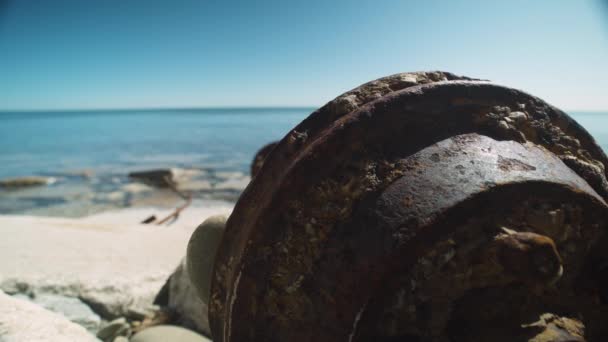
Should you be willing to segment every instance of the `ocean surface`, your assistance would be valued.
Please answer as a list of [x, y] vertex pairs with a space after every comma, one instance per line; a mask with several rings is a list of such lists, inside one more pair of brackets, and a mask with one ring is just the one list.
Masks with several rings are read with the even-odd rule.
[[129, 172], [159, 168], [181, 168], [187, 176], [186, 190], [193, 190], [197, 200], [212, 200], [235, 201], [249, 181], [249, 167], [255, 153], [264, 145], [280, 138], [312, 112], [315, 108], [241, 108], [237, 109], [153, 110], [71, 112], [0, 112], [0, 179], [27, 176], [51, 176], [53, 183], [46, 186], [14, 190], [0, 189], [0, 214], [21, 214], [77, 217], [119, 208], [143, 206], [175, 207], [181, 200], [169, 191], [160, 191], [133, 183], [127, 176]]
[[[41, 176], [52, 177], [52, 185], [15, 190], [0, 189], [0, 214], [23, 214], [77, 217], [119, 208], [145, 206], [175, 207], [181, 200], [170, 192], [157, 190], [129, 181], [128, 172], [159, 168], [179, 168], [185, 176], [184, 188], [193, 192], [199, 204], [203, 201], [235, 201], [248, 182], [249, 166], [256, 151], [265, 144], [281, 138], [292, 128], [312, 112], [315, 108], [241, 108], [235, 109], [149, 110], [70, 112], [0, 112], [0, 179], [27, 176]], [[569, 113], [592, 134], [604, 150], [608, 150], [608, 112], [573, 112]]]

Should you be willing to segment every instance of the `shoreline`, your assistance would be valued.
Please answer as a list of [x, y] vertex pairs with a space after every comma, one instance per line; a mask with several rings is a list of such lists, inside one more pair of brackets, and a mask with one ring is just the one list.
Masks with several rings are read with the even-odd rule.
[[[127, 209], [139, 209], [156, 208], [160, 211], [173, 209], [182, 204], [183, 200], [176, 192], [169, 189], [148, 184], [144, 181], [131, 178], [128, 173], [98, 173], [92, 169], [78, 172], [74, 171], [62, 175], [54, 174], [47, 176], [28, 176], [17, 178], [0, 180], [7, 184], [27, 184], [23, 186], [0, 186], [0, 215], [16, 215], [82, 218], [106, 212], [114, 212]], [[166, 168], [173, 176], [178, 191], [189, 194], [193, 197], [193, 207], [206, 207], [228, 203], [235, 203], [241, 193], [250, 181], [250, 177], [243, 172], [195, 168]], [[52, 178], [52, 182], [44, 181]]]

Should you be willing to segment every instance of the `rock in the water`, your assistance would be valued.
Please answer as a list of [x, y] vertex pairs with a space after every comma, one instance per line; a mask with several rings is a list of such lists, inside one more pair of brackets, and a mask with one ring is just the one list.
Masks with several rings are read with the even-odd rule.
[[41, 294], [43, 295], [38, 295], [33, 298], [34, 303], [38, 304], [49, 310], [62, 315], [71, 321], [83, 327], [91, 332], [97, 332], [101, 321], [100, 317], [92, 311], [90, 307], [89, 307], [77, 298], [51, 294]]
[[151, 170], [135, 172], [131, 172], [128, 176], [133, 179], [135, 179], [149, 185], [162, 188], [170, 187], [175, 185], [174, 175], [173, 170], [169, 169], [159, 169], [155, 170]]
[[99, 342], [96, 338], [82, 327], [57, 314], [47, 310], [33, 303], [20, 299], [9, 296], [0, 291], [0, 341], [5, 342], [20, 342], [24, 341], [33, 342], [63, 342], [68, 341], [91, 342]]
[[12, 189], [29, 187], [36, 186], [46, 185], [54, 183], [56, 179], [52, 177], [42, 177], [32, 176], [30, 177], [25, 177], [15, 178], [0, 180], [0, 187]]
[[162, 325], [149, 328], [138, 333], [133, 336], [130, 341], [133, 342], [166, 342], [170, 341], [191, 342], [210, 342], [210, 340], [194, 332], [177, 326]]
[[209, 294], [211, 283], [211, 276], [216, 252], [222, 238], [227, 219], [224, 215], [211, 216], [201, 224], [193, 233], [188, 244], [186, 261], [188, 272], [198, 294], [205, 306], [209, 303]]
[[114, 341], [117, 337], [122, 336], [129, 336], [131, 333], [131, 327], [127, 322], [125, 318], [118, 318], [108, 323], [101, 329], [97, 332], [97, 337], [105, 342], [110, 342]]

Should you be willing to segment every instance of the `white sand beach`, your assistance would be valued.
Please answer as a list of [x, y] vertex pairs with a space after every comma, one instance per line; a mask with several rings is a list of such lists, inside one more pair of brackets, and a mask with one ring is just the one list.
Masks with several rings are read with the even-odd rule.
[[[0, 241], [0, 289], [7, 294], [25, 298], [33, 298], [45, 294], [56, 294], [67, 297], [80, 299], [106, 320], [124, 316], [143, 315], [151, 311], [153, 299], [184, 256], [188, 240], [193, 230], [210, 215], [229, 214], [233, 206], [226, 202], [210, 202], [205, 205], [191, 206], [181, 214], [179, 220], [168, 226], [138, 223], [152, 214], [161, 219], [173, 210], [150, 208], [124, 209], [81, 218], [63, 218], [8, 215], [0, 216], [0, 232], [3, 237]], [[7, 317], [0, 317], [0, 330], [8, 324]]]

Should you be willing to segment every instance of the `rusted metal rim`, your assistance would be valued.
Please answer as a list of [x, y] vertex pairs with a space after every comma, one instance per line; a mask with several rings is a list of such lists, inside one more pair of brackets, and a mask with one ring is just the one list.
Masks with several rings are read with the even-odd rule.
[[[326, 127], [320, 124], [315, 135], [295, 130], [283, 139], [270, 156], [266, 165], [242, 195], [228, 223], [227, 230], [215, 264], [210, 315], [213, 334], [217, 341], [230, 340], [226, 332], [231, 330], [229, 321], [234, 313], [227, 308], [235, 304], [240, 283], [249, 281], [241, 278], [245, 260], [256, 260], [256, 249], [265, 244], [271, 235], [282, 234], [273, 223], [273, 219], [293, 194], [312, 186], [317, 186], [349, 160], [367, 159], [361, 155], [369, 154], [372, 160], [377, 157], [392, 162], [406, 157], [426, 146], [456, 134], [478, 132], [500, 140], [530, 141], [543, 146], [558, 155], [602, 195], [606, 196], [604, 164], [607, 158], [589, 134], [565, 114], [536, 98], [516, 90], [481, 82], [467, 82], [449, 81], [407, 88], [387, 95], [333, 121], [325, 121]], [[381, 191], [394, 180], [388, 177], [372, 191]], [[312, 127], [315, 120], [312, 115], [307, 126]], [[518, 113], [511, 118], [510, 113]]]
[[[310, 143], [330, 123], [366, 104], [390, 93], [421, 84], [450, 80], [479, 80], [469, 77], [456, 75], [448, 72], [437, 71], [429, 72], [415, 72], [395, 74], [366, 83], [341, 95], [313, 113], [295, 128], [275, 147], [274, 152], [267, 156], [266, 163], [276, 165], [288, 165], [294, 157]], [[223, 275], [219, 275], [222, 284], [215, 285], [216, 277], [212, 280], [212, 290], [215, 286], [218, 290], [212, 293], [216, 298], [216, 306], [212, 301], [210, 307], [210, 325], [212, 331], [221, 331], [222, 324], [220, 320], [223, 309], [222, 301], [226, 300], [226, 284], [234, 281], [234, 270], [225, 263], [230, 260], [236, 261], [241, 255], [231, 255], [235, 241], [236, 232], [227, 226], [227, 231], [224, 236], [225, 242], [220, 249], [217, 257], [224, 270], [219, 270]], [[244, 203], [253, 200], [269, 197], [274, 185], [282, 180], [287, 171], [286, 167], [271, 168], [257, 177], [259, 184], [266, 184], [266, 186], [248, 186], [241, 196], [239, 201]], [[256, 211], [262, 206], [255, 206], [242, 213], [241, 218], [257, 215]], [[237, 223], [241, 220], [236, 218], [233, 220], [239, 227], [244, 225]]]

